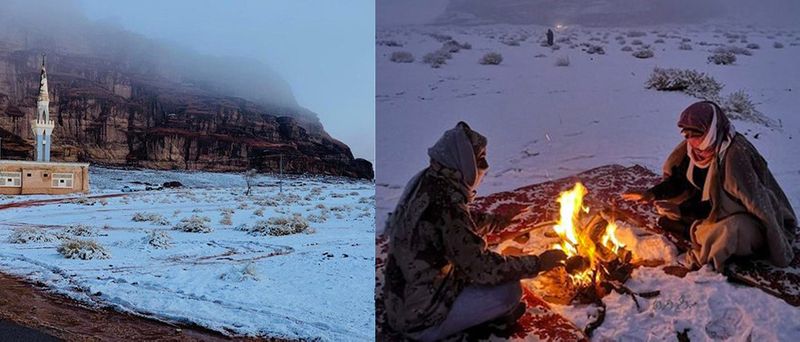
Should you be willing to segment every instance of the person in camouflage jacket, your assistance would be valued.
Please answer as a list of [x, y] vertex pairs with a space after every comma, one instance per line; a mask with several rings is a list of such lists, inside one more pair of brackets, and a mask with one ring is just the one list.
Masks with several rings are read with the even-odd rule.
[[387, 223], [389, 243], [384, 292], [387, 321], [391, 328], [411, 339], [426, 341], [442, 339], [474, 326], [520, 311], [521, 289], [519, 279], [534, 277], [537, 273], [562, 265], [565, 255], [561, 250], [548, 251], [538, 256], [504, 256], [490, 251], [480, 234], [492, 230], [491, 223], [498, 221], [487, 215], [473, 216], [467, 206], [474, 198], [478, 184], [488, 168], [486, 160], [486, 138], [469, 128], [467, 124], [462, 122], [450, 130], [429, 150], [430, 166], [419, 173], [410, 181]]

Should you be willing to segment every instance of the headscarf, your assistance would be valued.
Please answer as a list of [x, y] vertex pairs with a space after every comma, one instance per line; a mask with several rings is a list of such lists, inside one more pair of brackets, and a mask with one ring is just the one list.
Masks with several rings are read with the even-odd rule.
[[[690, 159], [690, 163], [687, 173], [687, 179], [696, 186], [693, 176], [695, 167], [705, 169], [709, 167], [714, 160], [721, 162], [724, 158], [725, 152], [733, 140], [736, 133], [735, 128], [719, 106], [715, 103], [711, 101], [701, 101], [693, 104], [686, 108], [681, 114], [677, 126], [684, 130], [693, 130], [703, 133], [703, 139], [699, 146], [693, 147], [687, 141], [687, 154]], [[703, 200], [708, 199], [707, 189], [708, 181], [704, 189]], [[710, 150], [714, 152], [704, 159], [703, 153]], [[711, 177], [711, 171], [707, 176]]]
[[[441, 138], [428, 150], [431, 166], [439, 168], [441, 172], [447, 174], [456, 186], [468, 197], [468, 202], [474, 199], [477, 187], [480, 183], [485, 170], [478, 168], [477, 157], [484, 153], [486, 149], [487, 141], [485, 137], [471, 129], [467, 124], [461, 121], [453, 128], [445, 132]], [[422, 175], [429, 169], [426, 168], [415, 175], [407, 184], [389, 221], [390, 227], [405, 221], [407, 225], [415, 225], [421, 212], [426, 208], [428, 203], [413, 203], [420, 186]]]

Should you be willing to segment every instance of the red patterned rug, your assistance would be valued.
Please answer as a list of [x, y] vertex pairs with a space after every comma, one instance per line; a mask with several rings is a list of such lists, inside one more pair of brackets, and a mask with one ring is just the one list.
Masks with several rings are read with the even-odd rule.
[[[584, 202], [591, 207], [613, 207], [626, 216], [626, 220], [651, 231], [666, 235], [675, 244], [685, 248], [689, 246], [689, 242], [665, 232], [656, 226], [656, 213], [651, 204], [635, 203], [621, 200], [620, 195], [631, 190], [644, 190], [660, 181], [660, 176], [641, 166], [624, 167], [619, 165], [608, 165], [589, 170], [574, 176], [478, 198], [471, 209], [477, 212], [515, 213], [529, 206], [537, 208], [520, 223], [509, 227], [499, 234], [487, 236], [487, 241], [492, 244], [517, 236], [522, 228], [555, 219], [558, 213], [558, 206], [555, 200], [561, 192], [569, 189], [579, 180], [589, 189]], [[784, 269], [774, 267], [763, 261], [741, 260], [729, 265], [726, 271], [729, 279], [757, 287], [795, 306], [800, 306], [800, 242], [794, 242], [795, 258], [789, 267]], [[534, 294], [526, 291], [524, 297], [529, 309], [519, 321], [514, 332], [508, 339], [515, 340], [578, 340], [585, 339], [581, 331], [566, 319], [550, 310], [548, 304]], [[382, 235], [376, 238], [376, 315], [377, 339], [383, 341], [399, 340], [398, 336], [386, 332], [383, 317], [382, 299], [383, 269], [386, 256], [387, 241]]]

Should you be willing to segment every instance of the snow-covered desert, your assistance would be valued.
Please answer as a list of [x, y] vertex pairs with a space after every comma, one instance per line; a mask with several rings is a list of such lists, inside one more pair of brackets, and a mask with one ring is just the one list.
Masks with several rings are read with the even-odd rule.
[[[738, 132], [743, 133], [765, 157], [796, 211], [800, 208], [800, 120], [800, 67], [800, 29], [714, 21], [703, 24], [674, 24], [628, 27], [587, 27], [566, 24], [555, 26], [555, 46], [544, 45], [547, 26], [496, 24], [463, 25], [402, 25], [379, 27], [377, 34], [377, 188], [377, 230], [380, 234], [407, 181], [428, 164], [427, 150], [446, 131], [462, 120], [487, 137], [489, 172], [478, 191], [480, 196], [565, 177], [606, 164], [641, 165], [659, 174], [665, 158], [682, 139], [676, 124], [681, 110], [704, 97], [716, 100], [727, 110]], [[660, 268], [638, 268], [627, 285], [635, 291], [661, 290], [661, 296], [644, 300], [644, 310], [638, 311], [630, 297], [613, 293], [604, 299], [608, 309], [603, 325], [594, 332], [593, 341], [632, 341], [674, 340], [676, 332], [687, 332], [690, 340], [792, 340], [800, 336], [800, 309], [754, 288], [733, 284], [707, 267], [681, 278], [665, 274]], [[554, 305], [554, 309], [582, 329], [593, 312], [593, 307]], [[658, 90], [685, 81], [676, 91]], [[665, 254], [660, 260], [678, 260]]]
[[[259, 175], [253, 177], [251, 195], [245, 195], [246, 183], [243, 174], [141, 170], [122, 170], [91, 167], [92, 192], [86, 195], [38, 196], [3, 196], [0, 202], [0, 269], [92, 306], [101, 306], [173, 323], [194, 324], [232, 336], [250, 336], [295, 339], [348, 340], [370, 340], [374, 330], [373, 275], [370, 271], [374, 264], [374, 186], [372, 182], [320, 177], [289, 177], [282, 182], [277, 176]], [[183, 187], [158, 189], [164, 182], [180, 182]]]

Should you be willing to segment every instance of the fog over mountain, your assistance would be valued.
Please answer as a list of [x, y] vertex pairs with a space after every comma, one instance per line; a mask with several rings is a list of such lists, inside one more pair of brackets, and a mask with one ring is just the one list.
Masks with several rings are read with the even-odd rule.
[[744, 0], [727, 1], [723, 0], [698, 1], [686, 0], [654, 0], [650, 1], [626, 0], [583, 1], [577, 0], [496, 0], [492, 1], [470, 0], [396, 1], [388, 0], [378, 0], [378, 26], [426, 24], [471, 25], [497, 23], [553, 25], [558, 24], [592, 26], [633, 26], [653, 24], [692, 23], [699, 23], [711, 20], [724, 19], [756, 25], [787, 26], [796, 26], [800, 20], [800, 2], [787, 0], [748, 1]]

